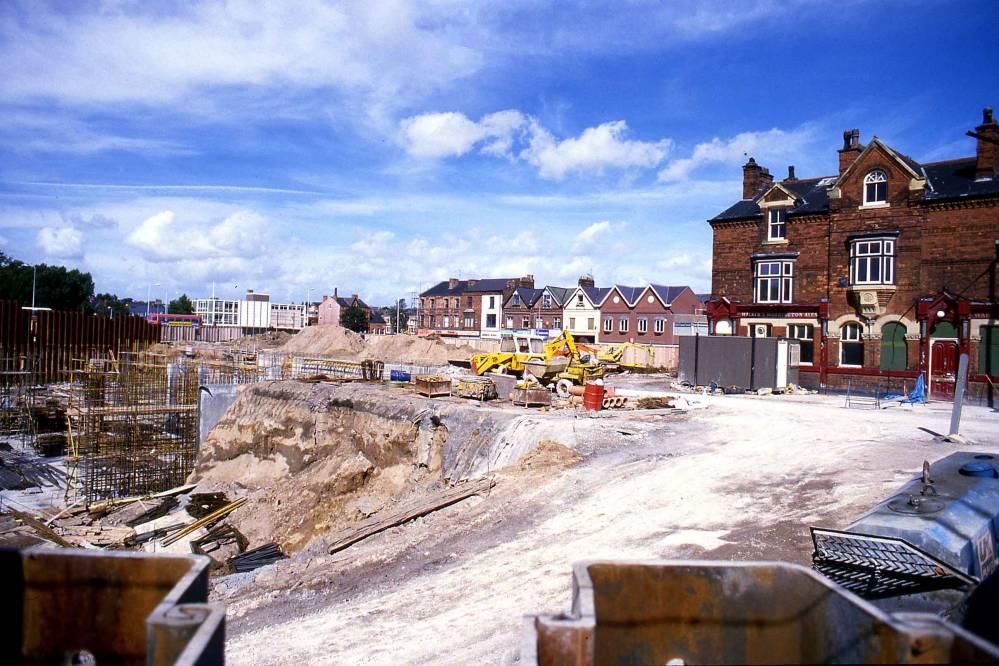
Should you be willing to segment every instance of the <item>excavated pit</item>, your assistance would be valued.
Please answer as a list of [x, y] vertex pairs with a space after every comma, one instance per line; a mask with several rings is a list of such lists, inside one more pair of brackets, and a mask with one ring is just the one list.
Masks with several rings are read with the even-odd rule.
[[236, 399], [204, 440], [192, 478], [204, 490], [223, 490], [231, 496], [248, 496], [248, 503], [232, 514], [230, 522], [248, 537], [251, 547], [273, 541], [291, 553], [304, 547], [313, 537], [344, 528], [401, 501], [438, 490], [445, 484], [481, 476], [510, 465], [537, 448], [541, 441], [560, 441], [572, 449], [574, 442], [564, 442], [566, 429], [564, 421], [471, 403], [431, 400], [413, 394], [410, 390], [363, 384], [309, 384], [296, 381], [281, 381], [242, 386]]

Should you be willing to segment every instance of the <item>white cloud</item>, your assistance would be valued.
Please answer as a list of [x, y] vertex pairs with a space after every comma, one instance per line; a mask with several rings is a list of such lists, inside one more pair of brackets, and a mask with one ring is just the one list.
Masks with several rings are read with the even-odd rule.
[[83, 241], [83, 236], [80, 231], [70, 226], [61, 227], [44, 227], [39, 230], [36, 239], [39, 246], [43, 252], [51, 257], [69, 259], [82, 257]]
[[321, 0], [300, 0], [296, 2], [258, 2], [251, 0], [231, 1], [172, 5], [175, 12], [147, 3], [106, 3], [50, 8], [35, 4], [15, 18], [9, 15], [0, 25], [0, 59], [7, 65], [2, 97], [10, 101], [55, 99], [79, 103], [174, 103], [190, 98], [198, 90], [240, 87], [276, 91], [288, 87], [320, 89], [328, 88], [363, 97], [372, 105], [402, 103], [412, 95], [420, 96], [479, 70], [484, 57], [451, 34], [448, 9], [397, 2], [326, 3]]
[[216, 224], [208, 224], [197, 220], [180, 224], [176, 224], [174, 211], [166, 210], [149, 217], [129, 233], [125, 241], [133, 247], [142, 251], [147, 259], [154, 261], [192, 260], [210, 258], [229, 258], [246, 259], [261, 256], [268, 246], [269, 236], [267, 221], [260, 214], [245, 210], [232, 213]]
[[806, 125], [790, 131], [786, 131], [776, 128], [760, 132], [744, 132], [725, 140], [715, 137], [710, 141], [697, 144], [690, 157], [673, 160], [659, 172], [658, 179], [662, 182], [678, 182], [687, 180], [691, 173], [707, 165], [715, 163], [733, 165], [744, 163], [751, 155], [761, 164], [774, 164], [775, 160], [792, 161], [808, 154], [816, 138], [815, 128]]
[[469, 152], [478, 144], [488, 141], [481, 149], [483, 153], [500, 156], [509, 154], [516, 133], [524, 127], [526, 119], [519, 111], [507, 110], [485, 116], [478, 122], [473, 121], [463, 114], [458, 112], [426, 113], [400, 121], [400, 130], [403, 143], [409, 155], [419, 158], [437, 158], [461, 156]]
[[571, 254], [576, 255], [583, 254], [592, 250], [597, 249], [600, 238], [608, 233], [612, 228], [612, 224], [606, 220], [591, 224], [578, 234], [571, 248]]
[[[625, 138], [629, 129], [623, 120], [609, 122], [585, 129], [580, 135], [559, 141], [535, 119], [515, 110], [507, 110], [484, 116], [478, 123], [459, 112], [428, 113], [404, 119], [399, 124], [403, 144], [410, 155], [417, 158], [440, 158], [465, 156], [478, 146], [482, 154], [520, 159], [538, 168], [539, 175], [545, 179], [560, 180], [570, 173], [600, 173], [607, 168], [651, 168], [663, 162], [673, 143], [667, 139], [655, 142], [647, 142]], [[524, 139], [527, 143], [517, 152], [514, 147], [518, 139]]]
[[671, 146], [671, 141], [646, 142], [626, 139], [627, 125], [625, 121], [619, 120], [585, 129], [579, 137], [558, 141], [546, 130], [535, 123], [532, 129], [532, 136], [528, 148], [521, 153], [521, 157], [539, 169], [539, 173], [543, 178], [560, 180], [569, 172], [600, 172], [607, 167], [622, 168], [649, 168], [658, 165], [667, 155]]

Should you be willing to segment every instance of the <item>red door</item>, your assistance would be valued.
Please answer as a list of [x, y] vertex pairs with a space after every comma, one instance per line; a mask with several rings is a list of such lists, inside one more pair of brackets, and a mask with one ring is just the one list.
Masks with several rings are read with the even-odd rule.
[[959, 354], [959, 347], [957, 341], [947, 340], [937, 340], [932, 343], [931, 356], [931, 398], [942, 400], [952, 400], [954, 396]]

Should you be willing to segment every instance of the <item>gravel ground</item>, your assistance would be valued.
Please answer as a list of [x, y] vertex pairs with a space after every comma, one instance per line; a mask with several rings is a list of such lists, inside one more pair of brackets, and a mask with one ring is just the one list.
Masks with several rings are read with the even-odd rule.
[[[712, 396], [709, 407], [683, 416], [613, 415], [586, 446], [581, 462], [571, 455], [500, 471], [490, 496], [472, 499], [371, 538], [333, 556], [304, 552], [249, 579], [218, 579], [212, 596], [228, 603], [227, 659], [242, 664], [368, 663], [510, 663], [516, 660], [523, 614], [567, 609], [570, 602], [570, 567], [575, 560], [609, 558], [673, 558], [808, 561], [811, 554], [808, 526], [842, 527], [916, 473], [924, 459], [932, 461], [960, 448], [933, 437], [947, 430], [950, 412], [948, 404], [869, 410], [845, 410], [842, 396]], [[971, 448], [999, 452], [999, 413], [966, 406], [961, 432], [976, 443]], [[655, 380], [639, 378], [614, 382], [652, 389]]]

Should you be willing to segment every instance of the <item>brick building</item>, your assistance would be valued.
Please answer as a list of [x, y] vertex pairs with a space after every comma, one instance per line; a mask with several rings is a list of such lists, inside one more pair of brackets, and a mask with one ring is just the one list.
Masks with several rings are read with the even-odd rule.
[[504, 302], [517, 287], [534, 289], [534, 279], [531, 274], [520, 278], [478, 279], [461, 280], [454, 278], [441, 282], [420, 294], [420, 311], [418, 317], [418, 332], [422, 335], [430, 333], [452, 336], [498, 336], [503, 326], [502, 311]]
[[598, 338], [601, 343], [632, 342], [643, 344], [672, 345], [678, 344], [678, 318], [689, 326], [699, 319], [703, 321], [705, 317], [697, 315], [703, 307], [701, 299], [687, 286], [670, 286], [650, 284], [643, 287], [616, 285], [608, 290], [599, 304], [601, 324]]
[[358, 294], [353, 294], [349, 297], [339, 297], [335, 289], [333, 295], [324, 295], [322, 301], [318, 306], [317, 325], [339, 325], [342, 311], [348, 307], [355, 306], [363, 309], [367, 317], [369, 333], [382, 334], [386, 332], [386, 325], [384, 319], [362, 300]]
[[960, 353], [970, 354], [970, 391], [980, 396], [992, 382], [999, 381], [999, 339], [996, 268], [999, 226], [999, 127], [988, 108], [976, 130], [977, 150], [973, 157], [921, 164], [874, 137], [867, 146], [860, 144], [859, 130], [845, 131], [836, 174], [799, 180], [790, 166], [787, 178], [778, 182], [751, 158], [743, 168], [743, 198], [709, 221], [713, 231], [712, 299], [707, 306], [712, 334], [788, 336], [802, 340], [802, 384], [897, 391], [923, 373], [932, 397], [947, 399], [953, 395]]
[[574, 289], [559, 287], [547, 286], [543, 289], [533, 289], [522, 287], [515, 289], [506, 300], [503, 305], [504, 329], [508, 331], [527, 332], [537, 332], [546, 331], [552, 338], [561, 334], [563, 323], [563, 309], [566, 298]]
[[578, 286], [570, 291], [566, 296], [563, 309], [563, 322], [565, 329], [571, 333], [577, 341], [587, 343], [596, 343], [598, 338], [600, 322], [600, 315], [599, 304], [609, 292], [610, 288], [597, 288], [593, 276], [585, 275], [579, 278]]

